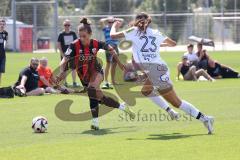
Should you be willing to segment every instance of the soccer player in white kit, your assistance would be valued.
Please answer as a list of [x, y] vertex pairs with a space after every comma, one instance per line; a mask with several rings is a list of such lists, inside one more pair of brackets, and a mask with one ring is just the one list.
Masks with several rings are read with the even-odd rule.
[[188, 114], [197, 119], [201, 121], [208, 130], [208, 134], [212, 134], [213, 130], [213, 125], [214, 119], [212, 116], [208, 116], [202, 113], [194, 106], [188, 102], [179, 98], [173, 88], [172, 83], [170, 79], [169, 70], [166, 64], [162, 59], [159, 54], [160, 50], [160, 46], [176, 46], [176, 42], [162, 34], [162, 33], [149, 27], [149, 25], [151, 22], [151, 17], [146, 13], [142, 12], [137, 14], [134, 22], [132, 27], [124, 31], [117, 32], [116, 29], [119, 28], [120, 23], [116, 21], [113, 25], [110, 34], [111, 38], [116, 38], [114, 39], [123, 38], [127, 40], [132, 41], [133, 45], [133, 57], [136, 63], [143, 69], [146, 74], [148, 78], [146, 80], [142, 89], [142, 94], [150, 99], [159, 106], [168, 112], [169, 106], [165, 99], [175, 107], [178, 108]]

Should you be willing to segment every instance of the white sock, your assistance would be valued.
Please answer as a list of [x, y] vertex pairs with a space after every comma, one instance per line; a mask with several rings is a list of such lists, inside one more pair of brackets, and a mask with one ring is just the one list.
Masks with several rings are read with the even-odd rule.
[[125, 103], [121, 103], [119, 106], [120, 111], [121, 110], [125, 110]]
[[98, 126], [98, 118], [93, 118], [92, 121], [93, 124]]
[[203, 122], [206, 121], [206, 116], [203, 116], [205, 115], [201, 113], [196, 107], [184, 100], [182, 100], [182, 102], [179, 108], [180, 109], [184, 111], [186, 113], [197, 119], [198, 119]]
[[152, 92], [149, 96], [148, 94], [148, 98], [151, 100], [157, 105], [163, 109], [167, 111], [168, 107], [170, 109], [169, 105], [162, 97], [157, 95]]

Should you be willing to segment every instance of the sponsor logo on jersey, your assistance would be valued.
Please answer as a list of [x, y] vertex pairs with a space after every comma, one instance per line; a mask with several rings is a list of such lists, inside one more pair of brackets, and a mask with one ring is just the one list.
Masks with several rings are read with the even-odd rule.
[[68, 48], [66, 52], [65, 53], [66, 56], [68, 56], [72, 53], [72, 49]]
[[96, 54], [97, 53], [97, 49], [95, 48], [93, 48], [92, 51], [93, 54]]

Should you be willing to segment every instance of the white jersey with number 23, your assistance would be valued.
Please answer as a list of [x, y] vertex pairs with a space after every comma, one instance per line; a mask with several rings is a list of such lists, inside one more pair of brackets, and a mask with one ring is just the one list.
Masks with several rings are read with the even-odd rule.
[[141, 33], [141, 35], [137, 27], [132, 27], [124, 32], [124, 33], [126, 40], [132, 41], [133, 45], [133, 49], [132, 47], [133, 53], [133, 57], [137, 64], [138, 63], [156, 63], [154, 64], [164, 63], [160, 56], [160, 44], [164, 42], [164, 41], [167, 37], [162, 34], [162, 33], [158, 31], [148, 27], [145, 34]]

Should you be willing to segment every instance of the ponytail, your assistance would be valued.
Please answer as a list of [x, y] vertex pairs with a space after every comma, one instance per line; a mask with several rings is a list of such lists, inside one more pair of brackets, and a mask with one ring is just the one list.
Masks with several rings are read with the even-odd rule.
[[83, 16], [80, 20], [80, 25], [78, 27], [78, 31], [86, 31], [90, 34], [92, 34], [91, 23], [91, 22], [88, 18], [84, 17]]

